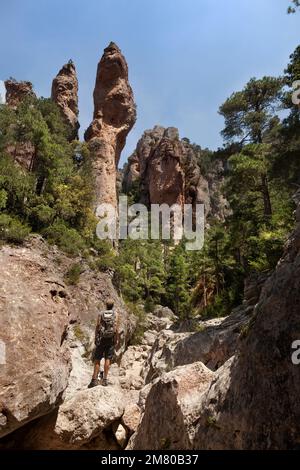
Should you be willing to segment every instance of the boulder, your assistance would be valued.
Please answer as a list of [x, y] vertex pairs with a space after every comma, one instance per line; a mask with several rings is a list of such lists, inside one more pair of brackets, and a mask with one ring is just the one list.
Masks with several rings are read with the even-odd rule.
[[194, 432], [194, 424], [199, 414], [199, 404], [201, 401], [201, 396], [215, 374], [199, 362], [187, 366], [179, 367], [159, 378], [152, 386], [147, 396], [145, 406], [145, 412], [136, 432], [129, 442], [128, 449], [140, 450], [181, 449], [191, 449]]
[[141, 408], [135, 403], [130, 403], [125, 409], [121, 422], [128, 430], [130, 434], [133, 434], [137, 430], [141, 417]]
[[0, 436], [10, 433], [27, 422], [49, 412], [61, 403], [64, 392], [67, 386], [70, 372], [70, 357], [66, 342], [65, 332], [69, 322], [69, 311], [65, 287], [59, 278], [55, 275], [53, 262], [46, 262], [41, 253], [25, 247], [17, 247], [3, 246], [0, 250], [0, 311], [0, 334], [1, 340], [5, 346], [5, 361], [0, 366], [0, 412], [2, 417], [0, 427]]
[[118, 423], [124, 411], [124, 406], [122, 392], [118, 389], [107, 387], [98, 386], [91, 389], [87, 389], [78, 393], [72, 398], [61, 405], [58, 410], [29, 425], [24, 433], [22, 429], [11, 438], [15, 440], [14, 448], [41, 450], [69, 450], [86, 449], [113, 450], [119, 448], [114, 436], [114, 424]]

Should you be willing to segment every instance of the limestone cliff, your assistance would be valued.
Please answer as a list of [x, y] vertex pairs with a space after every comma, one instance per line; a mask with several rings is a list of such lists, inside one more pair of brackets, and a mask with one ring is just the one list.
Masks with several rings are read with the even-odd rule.
[[57, 103], [57, 104], [61, 110], [66, 122], [70, 128], [70, 140], [78, 139], [78, 130], [80, 126], [78, 120], [78, 82], [74, 62], [70, 61], [63, 66], [53, 81], [51, 95], [52, 100]]
[[135, 123], [136, 117], [136, 109], [132, 90], [129, 83], [128, 76], [128, 67], [125, 59], [117, 45], [111, 42], [105, 50], [103, 55], [98, 65], [94, 95], [94, 119], [85, 134], [85, 139], [89, 144], [94, 155], [93, 164], [96, 187], [96, 205], [103, 203], [109, 203], [115, 206], [117, 205], [117, 193], [116, 189], [117, 169], [121, 152], [124, 147], [127, 135]]

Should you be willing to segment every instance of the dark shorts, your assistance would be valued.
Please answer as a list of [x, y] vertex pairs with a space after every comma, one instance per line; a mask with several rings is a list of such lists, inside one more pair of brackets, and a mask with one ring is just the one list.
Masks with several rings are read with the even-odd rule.
[[113, 360], [115, 352], [115, 350], [114, 339], [109, 338], [107, 339], [101, 339], [100, 344], [95, 348], [93, 356], [93, 360], [100, 360], [103, 358], [111, 360]]

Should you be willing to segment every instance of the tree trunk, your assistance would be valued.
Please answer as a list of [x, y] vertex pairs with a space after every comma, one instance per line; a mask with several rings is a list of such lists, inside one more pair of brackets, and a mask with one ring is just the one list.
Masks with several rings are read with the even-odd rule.
[[264, 206], [264, 217], [269, 220], [272, 215], [272, 208], [271, 203], [269, 190], [267, 176], [266, 174], [261, 174], [261, 183]]

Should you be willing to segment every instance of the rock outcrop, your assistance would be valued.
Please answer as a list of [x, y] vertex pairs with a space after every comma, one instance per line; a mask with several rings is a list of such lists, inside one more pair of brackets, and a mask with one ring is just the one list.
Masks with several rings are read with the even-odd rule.
[[36, 160], [36, 149], [34, 145], [29, 141], [25, 142], [22, 142], [8, 145], [6, 148], [6, 151], [16, 163], [26, 170], [29, 171], [33, 171]]
[[1, 268], [0, 283], [0, 332], [1, 341], [5, 348], [5, 359], [0, 366], [0, 417], [2, 417], [0, 428], [0, 436], [7, 434], [25, 423], [54, 409], [62, 400], [63, 392], [67, 386], [70, 370], [70, 360], [69, 353], [64, 340], [64, 334], [69, 322], [69, 311], [66, 299], [66, 292], [64, 287], [54, 274], [54, 267], [50, 260], [46, 262], [40, 252], [33, 253], [30, 248], [17, 248], [3, 247], [0, 251], [0, 264]]
[[153, 450], [162, 449], [191, 449], [194, 432], [194, 424], [199, 414], [199, 405], [201, 402], [201, 396], [213, 377], [213, 373], [200, 362], [183, 367], [179, 367], [161, 377], [152, 387], [147, 396], [145, 407], [145, 412], [137, 430], [136, 434], [134, 434], [129, 444], [128, 449], [141, 450], [149, 449]]
[[[234, 355], [238, 347], [240, 337], [247, 329], [255, 307], [258, 301], [263, 285], [266, 280], [266, 274], [257, 275], [253, 275], [246, 279], [245, 283], [243, 304], [235, 309], [230, 315], [224, 318], [219, 318], [203, 321], [198, 317], [191, 321], [177, 325], [173, 325], [170, 330], [165, 329], [157, 336], [147, 360], [147, 365], [143, 368], [147, 370], [146, 383], [149, 383], [167, 371], [182, 365], [189, 364], [200, 361], [204, 363], [208, 368], [214, 371], [220, 367], [230, 358]], [[197, 330], [192, 333], [191, 330]]]
[[[40, 236], [34, 236], [24, 246], [18, 247], [3, 246], [0, 250], [0, 428], [0, 437], [10, 433], [31, 421], [49, 413], [60, 405], [64, 399], [72, 399], [79, 390], [86, 389], [90, 379], [92, 366], [90, 358], [93, 347], [94, 328], [99, 308], [104, 308], [106, 299], [113, 298], [120, 317], [121, 345], [117, 352], [117, 358], [121, 355], [132, 332], [134, 325], [113, 286], [109, 275], [92, 271], [81, 259], [73, 260], [65, 256], [56, 247], [50, 247]], [[74, 262], [79, 262], [82, 266], [82, 273], [78, 285], [67, 285], [64, 277]]]
[[219, 160], [215, 162], [213, 174], [209, 172], [205, 177], [201, 169], [201, 149], [190, 144], [187, 139], [180, 140], [178, 129], [172, 127], [166, 128], [157, 125], [151, 130], [146, 130], [138, 143], [135, 151], [124, 168], [123, 187], [124, 191], [128, 193], [133, 190], [139, 193], [140, 201], [148, 205], [165, 203], [169, 205], [176, 204], [190, 204], [194, 207], [198, 204], [204, 204], [206, 215], [214, 215], [222, 220], [228, 208], [226, 200], [222, 198], [219, 191], [223, 180], [224, 172], [223, 164]]
[[53, 81], [52, 84], [51, 99], [60, 107], [66, 123], [70, 128], [70, 140], [78, 139], [78, 130], [80, 126], [78, 120], [78, 82], [74, 62], [70, 61], [63, 66]]
[[[36, 98], [31, 82], [24, 81], [18, 82], [12, 79], [5, 81], [6, 93], [6, 105], [15, 110], [23, 100], [28, 97]], [[13, 159], [17, 163], [30, 172], [33, 168], [35, 160], [35, 153], [36, 155], [35, 147], [33, 143], [29, 141], [20, 142], [6, 146], [6, 151]]]
[[112, 437], [112, 427], [114, 423], [118, 423], [124, 412], [124, 401], [121, 390], [103, 387], [98, 386], [92, 389], [84, 390], [80, 391], [71, 399], [64, 402], [55, 413], [44, 418], [34, 425], [28, 430], [24, 447], [28, 449], [42, 449], [40, 450], [66, 449], [70, 450], [85, 449], [95, 446], [98, 450], [111, 450], [119, 448], [109, 437]]
[[117, 193], [116, 189], [117, 173], [117, 169], [121, 152], [125, 145], [127, 135], [135, 123], [136, 117], [136, 108], [134, 102], [133, 93], [128, 80], [128, 67], [125, 59], [117, 45], [111, 42], [106, 49], [98, 65], [94, 95], [94, 117], [92, 122], [85, 134], [85, 139], [89, 144], [94, 156], [93, 162], [93, 166], [95, 178], [96, 202], [96, 206], [102, 203], [109, 203], [116, 207], [117, 204]]
[[27, 81], [22, 81], [18, 82], [14, 79], [10, 79], [5, 81], [6, 95], [6, 103], [10, 108], [16, 109], [19, 104], [27, 97], [34, 97], [36, 96], [33, 91], [33, 87], [31, 82]]

